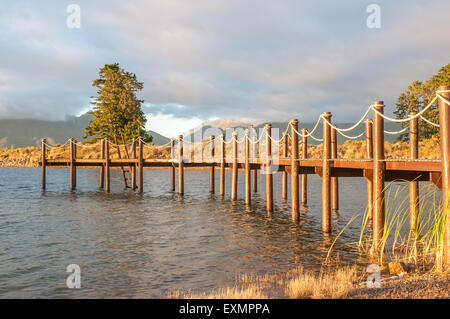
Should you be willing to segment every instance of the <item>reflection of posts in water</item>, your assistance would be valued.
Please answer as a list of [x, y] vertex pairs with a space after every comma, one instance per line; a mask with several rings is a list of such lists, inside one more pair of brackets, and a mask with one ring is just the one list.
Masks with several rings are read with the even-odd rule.
[[245, 163], [245, 203], [248, 205], [252, 204], [251, 203], [251, 179], [250, 172], [251, 174], [250, 165], [250, 156], [249, 133], [247, 129], [244, 138]]
[[[331, 177], [332, 195], [332, 210], [336, 212], [339, 208], [339, 198], [338, 181], [338, 177]], [[336, 130], [335, 128], [331, 128], [331, 157], [332, 159], [336, 159], [338, 158], [337, 145], [337, 135]]]
[[271, 170], [271, 166], [272, 162], [271, 161], [272, 153], [271, 146], [272, 148], [271, 139], [271, 128], [272, 130], [271, 124], [267, 124], [265, 125], [266, 133], [266, 163], [265, 161], [266, 169], [266, 209], [269, 213], [273, 211], [273, 178]]
[[[417, 219], [419, 207], [419, 181], [410, 181], [409, 184], [409, 195], [410, 217], [410, 230], [415, 232], [417, 228]], [[410, 155], [411, 159], [418, 159], [418, 117], [410, 118], [409, 125], [409, 133]], [[417, 112], [410, 112], [409, 117], [414, 116]]]
[[[373, 160], [373, 143], [372, 139], [373, 123], [371, 119], [367, 119], [365, 122], [366, 145], [366, 158], [372, 160]], [[373, 217], [373, 177], [370, 172], [366, 177], [367, 187], [367, 206], [369, 221], [372, 221]]]
[[[282, 200], [286, 200], [287, 198], [287, 173], [285, 168], [282, 173]], [[288, 134], [285, 134], [282, 139], [283, 149], [283, 157], [284, 159], [288, 157]]]
[[299, 185], [298, 170], [299, 166], [298, 159], [298, 137], [297, 133], [298, 129], [298, 120], [293, 118], [290, 122], [291, 126], [291, 199], [292, 221], [297, 223], [299, 220]]
[[[306, 208], [307, 202], [307, 174], [301, 174], [301, 203], [302, 207]], [[308, 157], [308, 153], [307, 149], [308, 149], [307, 135], [307, 131], [306, 129], [302, 129], [302, 159], [307, 159]]]
[[323, 118], [323, 149], [322, 172], [322, 231], [326, 233], [331, 232], [331, 212], [330, 199], [331, 195], [330, 188], [330, 176], [331, 142], [330, 136], [331, 134], [331, 128], [328, 123], [331, 119], [331, 112], [326, 112], [322, 114]]

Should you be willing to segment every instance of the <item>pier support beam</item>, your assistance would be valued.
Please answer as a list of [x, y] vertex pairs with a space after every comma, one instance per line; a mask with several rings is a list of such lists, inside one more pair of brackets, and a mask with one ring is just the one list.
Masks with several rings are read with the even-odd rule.
[[298, 173], [299, 169], [298, 156], [298, 134], [297, 136], [298, 128], [298, 120], [293, 118], [290, 122], [291, 126], [291, 199], [292, 221], [295, 223], [299, 221], [299, 180]]
[[225, 193], [225, 163], [226, 157], [225, 142], [225, 138], [224, 134], [221, 134], [220, 143], [221, 154], [220, 165], [220, 188], [219, 193], [220, 191], [220, 196], [223, 197]]
[[75, 145], [74, 140], [72, 137], [70, 140], [70, 191], [71, 191], [75, 190], [76, 186], [76, 165], [75, 160], [76, 162]]
[[179, 145], [178, 154], [178, 192], [180, 195], [184, 195], [184, 171], [183, 152], [183, 136], [179, 134], [178, 141], [178, 147]]
[[[254, 158], [255, 162], [257, 162], [259, 157], [258, 155], [259, 143], [257, 140], [257, 136], [255, 136], [254, 139], [253, 148], [254, 146]], [[253, 169], [253, 192], [256, 193], [258, 189], [257, 178], [258, 172], [257, 168]]]
[[[282, 200], [286, 200], [287, 198], [287, 194], [288, 182], [287, 184], [288, 175], [286, 171], [283, 171], [282, 176]], [[283, 137], [282, 141], [283, 147], [283, 157], [286, 158], [288, 157], [288, 134], [285, 134]]]
[[45, 190], [46, 188], [46, 139], [44, 139], [46, 138], [42, 139], [41, 148], [41, 152], [42, 152], [41, 156], [42, 166], [42, 190]]
[[105, 146], [105, 160], [104, 164], [105, 168], [105, 192], [109, 193], [111, 184], [110, 181], [110, 154], [109, 149], [110, 151], [110, 145], [106, 137], [103, 141], [103, 142]]
[[[410, 230], [415, 232], [417, 229], [417, 221], [419, 206], [419, 181], [410, 181], [409, 184], [409, 195], [410, 217]], [[418, 159], [418, 117], [411, 119], [409, 125], [409, 133], [410, 155], [410, 159]], [[409, 115], [410, 117], [416, 115], [416, 112], [411, 112]]]
[[437, 93], [446, 99], [447, 103], [439, 98], [438, 100], [439, 110], [440, 138], [442, 169], [442, 183], [443, 205], [444, 220], [446, 221], [445, 227], [443, 251], [444, 255], [444, 266], [446, 269], [450, 269], [450, 218], [449, 214], [450, 208], [450, 134], [450, 106], [447, 101], [450, 101], [450, 86], [440, 86]]
[[237, 194], [238, 174], [238, 159], [237, 138], [237, 132], [233, 132], [232, 142], [233, 144], [233, 154], [232, 171], [232, 175], [231, 196], [231, 200], [234, 201], [237, 199]]
[[[133, 163], [133, 165], [131, 165], [131, 187], [134, 191], [137, 187], [136, 178], [136, 167], [137, 167], [136, 163]], [[132, 157], [135, 161], [137, 159], [136, 146], [136, 139], [133, 139], [132, 144]]]
[[[307, 205], [307, 174], [301, 174], [301, 203], [302, 207], [306, 207]], [[302, 129], [302, 159], [307, 159], [308, 157], [308, 148], [307, 136], [307, 131], [306, 129]]]
[[[374, 204], [373, 209], [373, 239], [374, 249], [376, 253], [379, 253], [380, 246], [384, 233], [385, 211], [385, 191], [384, 193], [385, 181], [384, 142], [384, 119], [374, 111], [373, 114], [373, 179]], [[373, 105], [376, 110], [382, 114], [384, 111], [384, 101], [375, 101]]]
[[104, 187], [105, 175], [105, 166], [104, 162], [105, 158], [105, 139], [102, 139], [100, 144], [101, 146], [101, 158], [103, 163], [102, 164], [100, 167], [99, 181], [99, 185], [100, 189], [103, 189]]
[[138, 192], [142, 194], [143, 192], [143, 173], [144, 165], [143, 167], [144, 162], [143, 155], [143, 142], [142, 137], [139, 137], [139, 143], [138, 162], [139, 162], [138, 169], [139, 180], [138, 183]]
[[266, 163], [266, 209], [269, 213], [273, 211], [273, 176], [271, 171], [272, 159], [272, 154], [271, 145], [272, 147], [271, 138], [271, 132], [272, 126], [271, 124], [267, 124], [265, 125], [266, 133], [266, 154], [267, 158]]
[[322, 114], [323, 118], [323, 153], [322, 176], [322, 231], [325, 233], [331, 233], [331, 209], [330, 200], [331, 196], [330, 187], [330, 178], [331, 172], [330, 168], [331, 150], [331, 128], [326, 121], [331, 122], [331, 112], [326, 112]]
[[[175, 191], [175, 166], [172, 161], [172, 165], [170, 169], [171, 173], [171, 190], [172, 192]], [[175, 158], [175, 142], [173, 138], [171, 138], [170, 146], [171, 148], [171, 159], [174, 160]]]
[[210, 193], [214, 194], [215, 192], [215, 173], [214, 158], [215, 154], [214, 143], [215, 136], [211, 135], [213, 136], [210, 136], [210, 151], [211, 161], [210, 174], [210, 178], [209, 189]]
[[[365, 122], [366, 147], [366, 158], [372, 160], [373, 160], [373, 142], [372, 137], [373, 127], [373, 123], [371, 119], [367, 119]], [[373, 181], [372, 177], [370, 178], [366, 178], [367, 188], [367, 203], [368, 215], [369, 221], [372, 221], [373, 217]]]
[[[339, 194], [338, 181], [338, 177], [331, 177], [332, 197], [332, 210], [335, 212], [339, 210]], [[338, 157], [337, 133], [335, 128], [331, 128], [331, 158], [333, 159], [337, 159]]]
[[247, 205], [251, 205], [251, 180], [250, 159], [250, 152], [249, 137], [249, 133], [248, 128], [245, 133], [244, 141], [245, 149], [245, 198], [245, 202]]

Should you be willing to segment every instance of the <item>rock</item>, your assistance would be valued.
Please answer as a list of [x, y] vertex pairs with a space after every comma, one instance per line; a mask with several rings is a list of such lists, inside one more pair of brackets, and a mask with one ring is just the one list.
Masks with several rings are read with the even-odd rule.
[[400, 262], [390, 262], [388, 265], [389, 273], [392, 275], [399, 275], [403, 273], [409, 273], [414, 271], [417, 269], [416, 265], [408, 263]]

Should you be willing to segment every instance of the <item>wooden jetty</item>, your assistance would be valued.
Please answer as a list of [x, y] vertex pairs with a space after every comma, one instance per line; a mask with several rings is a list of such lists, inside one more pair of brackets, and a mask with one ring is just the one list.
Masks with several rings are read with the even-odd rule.
[[[266, 174], [266, 208], [269, 213], [273, 211], [273, 171], [282, 172], [282, 199], [287, 200], [288, 176], [290, 174], [290, 197], [293, 222], [299, 222], [299, 207], [307, 205], [307, 175], [316, 174], [322, 178], [322, 229], [325, 234], [331, 232], [331, 218], [332, 210], [339, 210], [338, 179], [348, 177], [364, 177], [367, 182], [367, 202], [369, 215], [373, 225], [373, 243], [376, 248], [382, 240], [385, 220], [385, 182], [394, 181], [408, 181], [410, 189], [410, 227], [415, 230], [418, 210], [418, 181], [429, 181], [442, 190], [445, 216], [448, 216], [450, 191], [450, 86], [442, 86], [436, 93], [436, 97], [427, 108], [437, 101], [439, 109], [439, 124], [433, 124], [440, 127], [441, 159], [437, 160], [418, 159], [418, 121], [426, 109], [416, 113], [411, 113], [407, 119], [392, 119], [384, 115], [384, 101], [375, 101], [358, 123], [348, 129], [341, 129], [331, 123], [331, 113], [325, 112], [319, 118], [314, 129], [308, 132], [304, 129], [299, 130], [298, 119], [292, 119], [282, 137], [278, 140], [272, 137], [272, 128], [270, 124], [265, 125], [265, 134], [258, 138], [249, 136], [249, 132], [239, 141], [236, 132], [228, 142], [223, 134], [217, 137], [211, 136], [209, 140], [209, 154], [203, 155], [205, 144], [201, 143], [201, 160], [195, 160], [194, 151], [198, 144], [183, 141], [183, 136], [179, 136], [177, 141], [172, 139], [170, 143], [171, 159], [144, 158], [143, 150], [146, 145], [140, 137], [131, 144], [131, 158], [110, 158], [110, 144], [118, 147], [107, 140], [101, 141], [101, 157], [97, 159], [87, 159], [77, 158], [77, 142], [70, 138], [70, 159], [48, 159], [45, 154], [49, 146], [45, 140], [42, 141], [42, 189], [46, 188], [46, 167], [70, 167], [70, 190], [76, 189], [76, 171], [78, 167], [100, 167], [100, 187], [110, 192], [110, 169], [117, 167], [131, 167], [132, 189], [136, 189], [136, 178], [138, 192], [143, 193], [143, 168], [168, 168], [171, 173], [171, 191], [175, 191], [175, 174], [178, 169], [178, 194], [184, 195], [184, 169], [204, 167], [210, 169], [209, 192], [214, 193], [215, 170], [219, 169], [219, 196], [225, 196], [225, 169], [230, 169], [232, 174], [230, 189], [231, 200], [236, 200], [238, 196], [237, 182], [239, 170], [245, 174], [245, 203], [251, 206], [251, 191], [257, 192], [257, 170]], [[409, 128], [410, 159], [385, 159], [384, 150], [384, 123], [385, 119], [408, 124], [402, 131]], [[374, 118], [365, 120], [366, 158], [360, 159], [339, 159], [337, 152], [337, 133], [350, 138], [346, 133], [360, 125], [371, 110]], [[314, 138], [313, 133], [319, 126], [321, 120], [323, 127], [323, 151], [322, 158], [308, 158], [308, 138]], [[445, 261], [450, 266], [450, 218], [446, 218], [444, 246]], [[273, 143], [282, 149], [281, 156], [272, 153]], [[191, 146], [189, 150], [185, 150], [186, 143]], [[239, 156], [239, 150], [243, 151], [243, 158]], [[299, 177], [301, 177], [301, 193], [300, 188]]]

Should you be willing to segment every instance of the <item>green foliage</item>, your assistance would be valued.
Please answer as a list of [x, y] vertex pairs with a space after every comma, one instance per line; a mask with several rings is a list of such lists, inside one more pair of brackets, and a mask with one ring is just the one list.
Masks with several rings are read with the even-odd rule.
[[[435, 92], [439, 86], [446, 85], [450, 85], [450, 63], [440, 68], [438, 73], [434, 75], [424, 83], [420, 81], [415, 81], [411, 83], [406, 91], [399, 96], [394, 113], [398, 119], [407, 117], [411, 111], [418, 112], [428, 105], [435, 96]], [[434, 136], [439, 136], [439, 129], [419, 119], [419, 138], [430, 138]], [[439, 112], [437, 102], [437, 100], [422, 116], [434, 123], [439, 123]], [[399, 136], [399, 140], [407, 141], [409, 138], [408, 132]], [[410, 124], [406, 122], [402, 124], [404, 127]]]
[[93, 111], [89, 112], [93, 117], [89, 124], [85, 129], [85, 134], [84, 138], [92, 137], [91, 142], [95, 143], [98, 140], [106, 137], [109, 139], [119, 138], [128, 143], [134, 138], [141, 136], [146, 142], [151, 142], [152, 138], [145, 130], [146, 119], [141, 107], [142, 100], [138, 100], [135, 93], [143, 89], [143, 83], [137, 81], [135, 74], [126, 71], [120, 68], [118, 63], [113, 64], [107, 64], [99, 70], [99, 78], [93, 81], [92, 85], [98, 88], [96, 100], [90, 103], [94, 106]]

